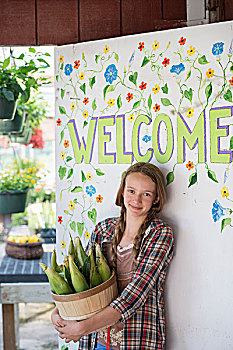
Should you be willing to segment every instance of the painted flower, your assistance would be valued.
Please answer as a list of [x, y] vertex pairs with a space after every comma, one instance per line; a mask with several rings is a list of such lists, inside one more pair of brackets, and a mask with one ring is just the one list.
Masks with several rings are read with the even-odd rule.
[[116, 80], [118, 71], [115, 65], [113, 64], [109, 65], [106, 69], [105, 74], [104, 72], [104, 76], [106, 80], [107, 83], [108, 81], [111, 85], [113, 81]]
[[61, 119], [59, 117], [56, 122], [57, 124], [57, 126], [61, 126]]
[[147, 135], [143, 135], [145, 136], [141, 139], [145, 142], [148, 143], [150, 140], [151, 142], [151, 136]]
[[144, 42], [139, 42], [139, 44], [138, 48], [141, 52], [143, 48], [144, 50]]
[[89, 103], [89, 98], [87, 97], [85, 97], [83, 101], [83, 102], [86, 106], [87, 103]]
[[99, 194], [96, 198], [97, 203], [102, 203], [103, 199], [103, 197]]
[[146, 89], [147, 83], [145, 83], [142, 81], [140, 86], [138, 87], [142, 90]]
[[63, 222], [62, 217], [63, 216], [58, 216], [58, 223], [61, 224]]
[[64, 248], [66, 247], [66, 245], [65, 241], [61, 241], [61, 248], [65, 249]]
[[223, 42], [220, 42], [213, 44], [212, 50], [212, 54], [214, 55], [218, 55], [222, 54], [223, 50], [224, 43]]
[[170, 70], [171, 73], [176, 73], [178, 75], [183, 71], [185, 70], [185, 67], [183, 63], [178, 64], [180, 65], [173, 65], [171, 69]]
[[182, 36], [179, 41], [180, 46], [181, 45], [185, 45], [186, 40], [187, 39]]
[[90, 239], [90, 234], [87, 230], [85, 233], [85, 237], [86, 239]]
[[73, 101], [70, 107], [71, 107], [71, 110], [74, 110], [75, 108], [75, 103]]
[[152, 46], [153, 50], [155, 50], [159, 48], [159, 42], [155, 40], [153, 45]]
[[115, 105], [115, 99], [109, 99], [109, 101], [107, 103], [109, 106], [110, 107]]
[[65, 157], [65, 153], [62, 151], [60, 155], [60, 156], [63, 160]]
[[71, 64], [70, 64], [66, 64], [65, 69], [65, 75], [70, 76], [71, 72], [72, 74], [73, 68]]
[[193, 162], [189, 161], [186, 165], [186, 167], [189, 171], [194, 168]]
[[130, 122], [131, 124], [135, 118], [133, 114], [132, 114], [130, 115], [129, 115], [128, 119]]
[[109, 51], [109, 48], [106, 44], [104, 48], [104, 52], [106, 55]]
[[155, 85], [154, 89], [153, 87], [152, 90], [154, 93], [155, 94], [157, 94], [159, 92], [160, 88], [158, 85]]
[[188, 118], [193, 117], [194, 113], [194, 109], [191, 109], [191, 107], [187, 109], [189, 110], [186, 111], [186, 115]]
[[206, 76], [209, 78], [213, 77], [214, 71], [214, 69], [213, 71], [210, 67], [206, 73]]
[[224, 186], [221, 191], [222, 197], [225, 198], [223, 197], [228, 197], [229, 196], [229, 192], [228, 188], [227, 188]]
[[233, 40], [232, 38], [231, 43], [229, 49], [229, 55], [231, 55], [232, 57], [233, 49]]
[[135, 54], [135, 50], [131, 56], [130, 60], [129, 61], [129, 66], [131, 66], [134, 60]]
[[218, 200], [214, 200], [216, 201], [213, 203], [212, 211], [212, 215], [214, 222], [218, 221], [221, 217], [225, 215], [225, 213], [226, 209], [222, 207]]
[[71, 200], [69, 204], [68, 205], [70, 209], [70, 210], [74, 210], [75, 208], [75, 203]]
[[83, 117], [86, 118], [88, 117], [88, 112], [86, 111], [83, 112]]
[[69, 141], [67, 140], [64, 141], [64, 146], [65, 148], [69, 147]]
[[129, 103], [133, 98], [133, 93], [128, 93], [126, 99]]
[[158, 112], [160, 109], [160, 105], [156, 104], [155, 105], [153, 108], [155, 112]]
[[232, 85], [233, 87], [233, 76], [229, 81], [230, 85]]
[[194, 54], [195, 52], [195, 47], [191, 46], [190, 46], [189, 50], [187, 50], [188, 55], [190, 56]]
[[80, 60], [77, 61], [77, 59], [74, 63], [74, 68], [77, 69], [79, 68], [80, 64]]
[[91, 198], [92, 196], [92, 195], [96, 193], [96, 189], [91, 185], [89, 186], [87, 186], [86, 188], [86, 192]]
[[83, 80], [85, 76], [85, 75], [82, 71], [81, 74], [79, 76], [80, 80]]
[[59, 60], [60, 63], [64, 62], [63, 61], [64, 56], [60, 55]]
[[87, 178], [90, 182], [91, 181], [93, 177], [94, 176], [90, 173], [87, 174]]
[[169, 58], [164, 58], [163, 62], [162, 63], [164, 66], [165, 68], [168, 64], [169, 66], [170, 60]]

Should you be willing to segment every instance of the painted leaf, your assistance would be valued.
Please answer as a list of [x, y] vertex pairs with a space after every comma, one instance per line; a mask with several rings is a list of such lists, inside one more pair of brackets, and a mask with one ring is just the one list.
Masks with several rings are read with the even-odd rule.
[[218, 179], [217, 181], [216, 175], [214, 171], [208, 170], [208, 177], [215, 182], [218, 183]]
[[226, 101], [232, 102], [232, 93], [230, 89], [227, 90], [227, 91], [223, 96]]
[[232, 150], [233, 148], [233, 135], [230, 139], [230, 150]]
[[221, 233], [225, 227], [231, 225], [231, 218], [226, 218], [222, 220], [221, 227]]
[[104, 96], [104, 100], [105, 98], [107, 93], [110, 92], [114, 91], [115, 90], [115, 86], [113, 85], [106, 85], [103, 91]]
[[136, 109], [138, 106], [139, 108], [139, 106], [141, 102], [140, 100], [138, 101], [136, 101], [133, 106], [133, 109]]
[[184, 96], [192, 103], [193, 92], [191, 88], [189, 90], [185, 90], [184, 92]]
[[75, 233], [76, 231], [76, 226], [75, 221], [73, 221], [70, 223], [70, 227]]
[[88, 122], [86, 121], [84, 121], [83, 126], [83, 128], [88, 125]]
[[34, 53], [36, 53], [36, 50], [34, 48], [30, 47], [29, 50], [29, 52]]
[[168, 173], [166, 177], [167, 182], [167, 186], [168, 185], [174, 181], [174, 172], [172, 171]]
[[63, 62], [60, 67], [61, 70], [63, 70], [64, 64], [64, 62]]
[[66, 161], [67, 162], [71, 161], [73, 158], [71, 156], [67, 156]]
[[233, 64], [230, 68], [230, 71], [233, 72]]
[[151, 61], [145, 56], [141, 65], [141, 67], [143, 67], [147, 64], [149, 64], [147, 63]]
[[191, 174], [189, 178], [189, 183], [188, 187], [192, 186], [193, 185], [197, 182], [197, 172], [196, 172], [192, 174]]
[[209, 63], [207, 60], [205, 55], [203, 55], [203, 56], [198, 58], [198, 63], [203, 65]]
[[97, 109], [96, 102], [96, 97], [93, 101], [92, 106], [93, 111], [95, 111]]
[[67, 346], [63, 345], [62, 344], [61, 350], [69, 350], [69, 348]]
[[129, 76], [129, 80], [133, 83], [134, 83], [135, 86], [137, 86], [137, 81], [138, 73], [137, 72], [133, 72], [135, 73]]
[[168, 88], [167, 83], [161, 88], [163, 92], [163, 93], [168, 94]]
[[207, 101], [208, 101], [212, 93], [212, 84], [210, 81], [210, 84], [206, 87], [205, 92], [206, 98], [207, 96]]
[[64, 107], [63, 106], [59, 106], [59, 110], [61, 114], [66, 114], [66, 111]]
[[73, 201], [73, 203], [76, 203], [77, 205], [78, 202], [76, 197]]
[[90, 211], [88, 211], [88, 217], [95, 225], [96, 223], [97, 212], [95, 208], [94, 208]]
[[100, 56], [100, 55], [95, 55], [95, 61], [97, 64]]
[[56, 80], [58, 83], [59, 76], [60, 75], [56, 75]]
[[122, 105], [121, 95], [119, 95], [117, 99], [117, 105], [119, 109], [123, 106]]
[[98, 176], [102, 176], [105, 175], [99, 168], [97, 170], [96, 168], [96, 173]]
[[148, 106], [150, 110], [152, 105], [152, 100], [151, 95], [150, 93], [148, 100]]
[[65, 90], [63, 89], [61, 89], [61, 98], [63, 99], [64, 98]]
[[168, 106], [172, 104], [171, 103], [169, 99], [165, 98], [161, 98], [161, 101], [164, 106]]
[[81, 170], [82, 183], [83, 182], [86, 180], [86, 177], [83, 171]]
[[81, 237], [83, 233], [84, 229], [84, 223], [77, 222], [77, 227], [78, 233], [80, 236]]
[[89, 80], [89, 85], [92, 89], [93, 88], [93, 84], [94, 85], [96, 81], [95, 80], [95, 75], [94, 77], [90, 77]]
[[68, 173], [67, 179], [69, 179], [73, 174], [73, 168], [71, 168]]
[[70, 191], [73, 193], [83, 192], [81, 191], [83, 190], [81, 186], [76, 186]]
[[117, 62], [118, 64], [119, 56], [116, 52], [115, 55], [115, 59]]
[[1, 68], [4, 69], [6, 69], [10, 63], [10, 57], [9, 57], [4, 60]]
[[191, 69], [190, 69], [187, 74], [185, 81], [186, 81], [190, 78], [191, 74]]
[[60, 145], [64, 137], [64, 130], [62, 130], [60, 136]]
[[85, 95], [86, 93], [86, 84], [85, 83], [80, 86], [81, 92], [82, 90]]
[[61, 180], [65, 177], [66, 173], [66, 169], [67, 171], [66, 167], [64, 167], [60, 166], [59, 169], [58, 173], [59, 171], [59, 177]]

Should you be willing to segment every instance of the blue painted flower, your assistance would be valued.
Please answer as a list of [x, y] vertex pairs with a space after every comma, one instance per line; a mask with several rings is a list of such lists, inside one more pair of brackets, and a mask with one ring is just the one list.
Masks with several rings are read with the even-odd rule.
[[66, 64], [65, 69], [65, 74], [68, 76], [70, 76], [71, 72], [72, 74], [73, 68], [71, 64]]
[[91, 198], [92, 196], [92, 195], [96, 193], [96, 189], [91, 185], [89, 186], [87, 186], [86, 188], [86, 192]]
[[106, 81], [110, 83], [111, 85], [113, 81], [116, 80], [118, 71], [115, 65], [113, 64], [112, 64], [108, 66], [104, 74]]
[[185, 70], [185, 67], [183, 63], [178, 64], [180, 65], [173, 65], [171, 69], [170, 70], [171, 73], [176, 73], [178, 75], [183, 71]]
[[213, 44], [212, 51], [213, 55], [218, 55], [222, 54], [223, 50], [223, 46], [224, 44], [223, 42], [220, 42]]
[[214, 222], [218, 221], [221, 217], [222, 216], [226, 215], [225, 214], [226, 209], [222, 207], [218, 200], [214, 200], [216, 201], [213, 204], [212, 210], [212, 214]]
[[131, 66], [134, 60], [135, 54], [135, 49], [129, 61], [129, 66]]
[[151, 142], [151, 136], [147, 135], [143, 135], [145, 136], [141, 139], [145, 142], [148, 143], [150, 140]]
[[232, 55], [233, 53], [233, 40], [232, 38], [229, 50], [229, 55]]

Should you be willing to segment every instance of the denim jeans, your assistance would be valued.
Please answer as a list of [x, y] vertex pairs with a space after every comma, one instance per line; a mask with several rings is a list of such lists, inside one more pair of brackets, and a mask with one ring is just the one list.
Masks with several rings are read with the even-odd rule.
[[[97, 345], [95, 349], [96, 350], [106, 350], [106, 346], [100, 345], [102, 344], [97, 343]], [[110, 350], [112, 350], [111, 348]]]

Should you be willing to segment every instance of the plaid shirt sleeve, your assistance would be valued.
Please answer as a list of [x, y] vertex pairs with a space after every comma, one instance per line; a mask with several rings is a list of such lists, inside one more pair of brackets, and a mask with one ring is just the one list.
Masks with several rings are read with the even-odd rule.
[[125, 321], [132, 317], [139, 308], [145, 303], [150, 291], [154, 288], [162, 288], [164, 281], [167, 268], [172, 258], [173, 252], [173, 237], [171, 228], [168, 226], [164, 226], [158, 225], [161, 227], [152, 228], [147, 237], [143, 240], [140, 253], [139, 254], [136, 261], [136, 270], [133, 279], [123, 291], [120, 296], [111, 303], [110, 306], [120, 312], [122, 316], [121, 321]]

